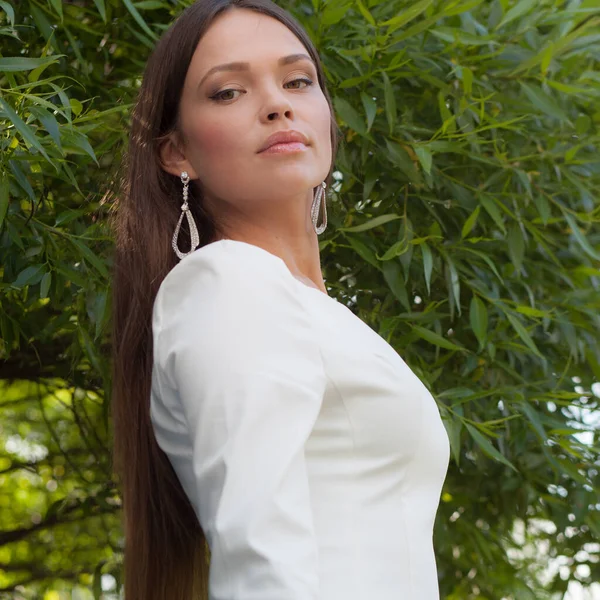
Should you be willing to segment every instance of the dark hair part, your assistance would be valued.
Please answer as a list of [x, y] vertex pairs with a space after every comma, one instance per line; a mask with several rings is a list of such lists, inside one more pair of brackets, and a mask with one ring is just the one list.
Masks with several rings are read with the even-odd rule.
[[[195, 513], [165, 453], [158, 447], [149, 418], [152, 360], [152, 309], [155, 296], [162, 281], [178, 261], [170, 243], [180, 214], [180, 180], [162, 169], [159, 154], [161, 141], [178, 127], [179, 102], [188, 68], [199, 41], [218, 15], [234, 8], [247, 8], [275, 18], [291, 30], [302, 43], [317, 66], [318, 81], [331, 109], [332, 164], [326, 180], [329, 188], [338, 144], [338, 129], [318, 53], [302, 26], [287, 12], [269, 0], [200, 0], [187, 8], [161, 38], [148, 60], [132, 117], [128, 151], [123, 162], [124, 174], [111, 216], [115, 240], [113, 271], [112, 310], [113, 381], [111, 407], [114, 430], [113, 465], [123, 501], [122, 515], [125, 540], [124, 575], [125, 597], [129, 600], [199, 600], [208, 598], [209, 549]], [[215, 240], [220, 226], [204, 208], [199, 188], [190, 186], [189, 204], [200, 234], [201, 246]], [[190, 248], [189, 230], [183, 226], [180, 235], [180, 248]]]

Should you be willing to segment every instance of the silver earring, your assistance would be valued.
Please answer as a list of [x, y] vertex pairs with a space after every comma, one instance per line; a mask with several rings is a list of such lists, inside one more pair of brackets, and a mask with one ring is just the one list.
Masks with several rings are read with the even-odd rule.
[[[194, 251], [199, 245], [199, 236], [195, 221], [194, 220], [188, 205], [188, 186], [190, 178], [187, 172], [183, 171], [181, 174], [181, 180], [183, 184], [183, 203], [181, 206], [182, 211], [172, 239], [172, 245], [173, 249], [180, 260]], [[179, 250], [177, 241], [184, 215], [186, 216], [190, 232], [191, 244], [191, 248], [189, 252], [183, 253]]]
[[[315, 232], [319, 235], [324, 232], [327, 226], [327, 216], [326, 203], [324, 197], [325, 193], [326, 183], [322, 182], [318, 188], [314, 196], [311, 208], [311, 218]], [[323, 207], [323, 218], [321, 226], [317, 226], [317, 221], [321, 206], [322, 203]]]

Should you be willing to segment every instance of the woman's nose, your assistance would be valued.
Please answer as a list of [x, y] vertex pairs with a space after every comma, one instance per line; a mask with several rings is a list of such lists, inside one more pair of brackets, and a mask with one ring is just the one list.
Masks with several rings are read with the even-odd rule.
[[285, 115], [288, 119], [292, 119], [294, 112], [290, 98], [286, 94], [286, 90], [277, 89], [275, 86], [271, 86], [265, 93], [265, 99], [261, 113], [266, 121], [273, 121]]

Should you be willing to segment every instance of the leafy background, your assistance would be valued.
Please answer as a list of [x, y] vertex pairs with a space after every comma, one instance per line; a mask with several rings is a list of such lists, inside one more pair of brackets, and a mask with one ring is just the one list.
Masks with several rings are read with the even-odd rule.
[[[280, 3], [302, 21], [321, 54], [344, 140], [337, 161], [336, 183], [329, 204], [329, 228], [321, 238], [323, 270], [329, 291], [392, 344], [435, 395], [451, 441], [452, 456], [434, 535], [442, 599], [562, 599], [568, 591], [600, 581], [599, 427], [600, 365], [600, 9], [597, 0], [289, 0]], [[110, 448], [110, 355], [109, 330], [112, 240], [107, 222], [126, 138], [130, 111], [146, 59], [156, 40], [189, 2], [145, 0], [0, 0], [0, 358], [0, 599], [116, 598], [121, 585], [122, 537], [119, 494], [112, 479]]]

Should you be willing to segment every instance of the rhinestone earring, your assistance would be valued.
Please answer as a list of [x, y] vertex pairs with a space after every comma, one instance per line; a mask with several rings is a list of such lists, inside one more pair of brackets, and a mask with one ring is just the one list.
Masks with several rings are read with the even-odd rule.
[[[311, 218], [315, 232], [319, 235], [324, 232], [327, 226], [327, 214], [325, 198], [324, 199], [325, 193], [326, 183], [322, 182], [319, 186], [314, 196], [311, 208]], [[317, 226], [318, 217], [322, 203], [323, 207], [323, 217], [321, 226]]]
[[[199, 245], [199, 236], [195, 221], [194, 220], [188, 205], [188, 186], [190, 179], [188, 173], [184, 171], [181, 174], [181, 179], [183, 186], [183, 203], [181, 206], [182, 211], [172, 239], [172, 246], [174, 251], [180, 260], [194, 251]], [[178, 247], [178, 236], [184, 216], [186, 216], [190, 232], [191, 244], [191, 250], [183, 254]]]

